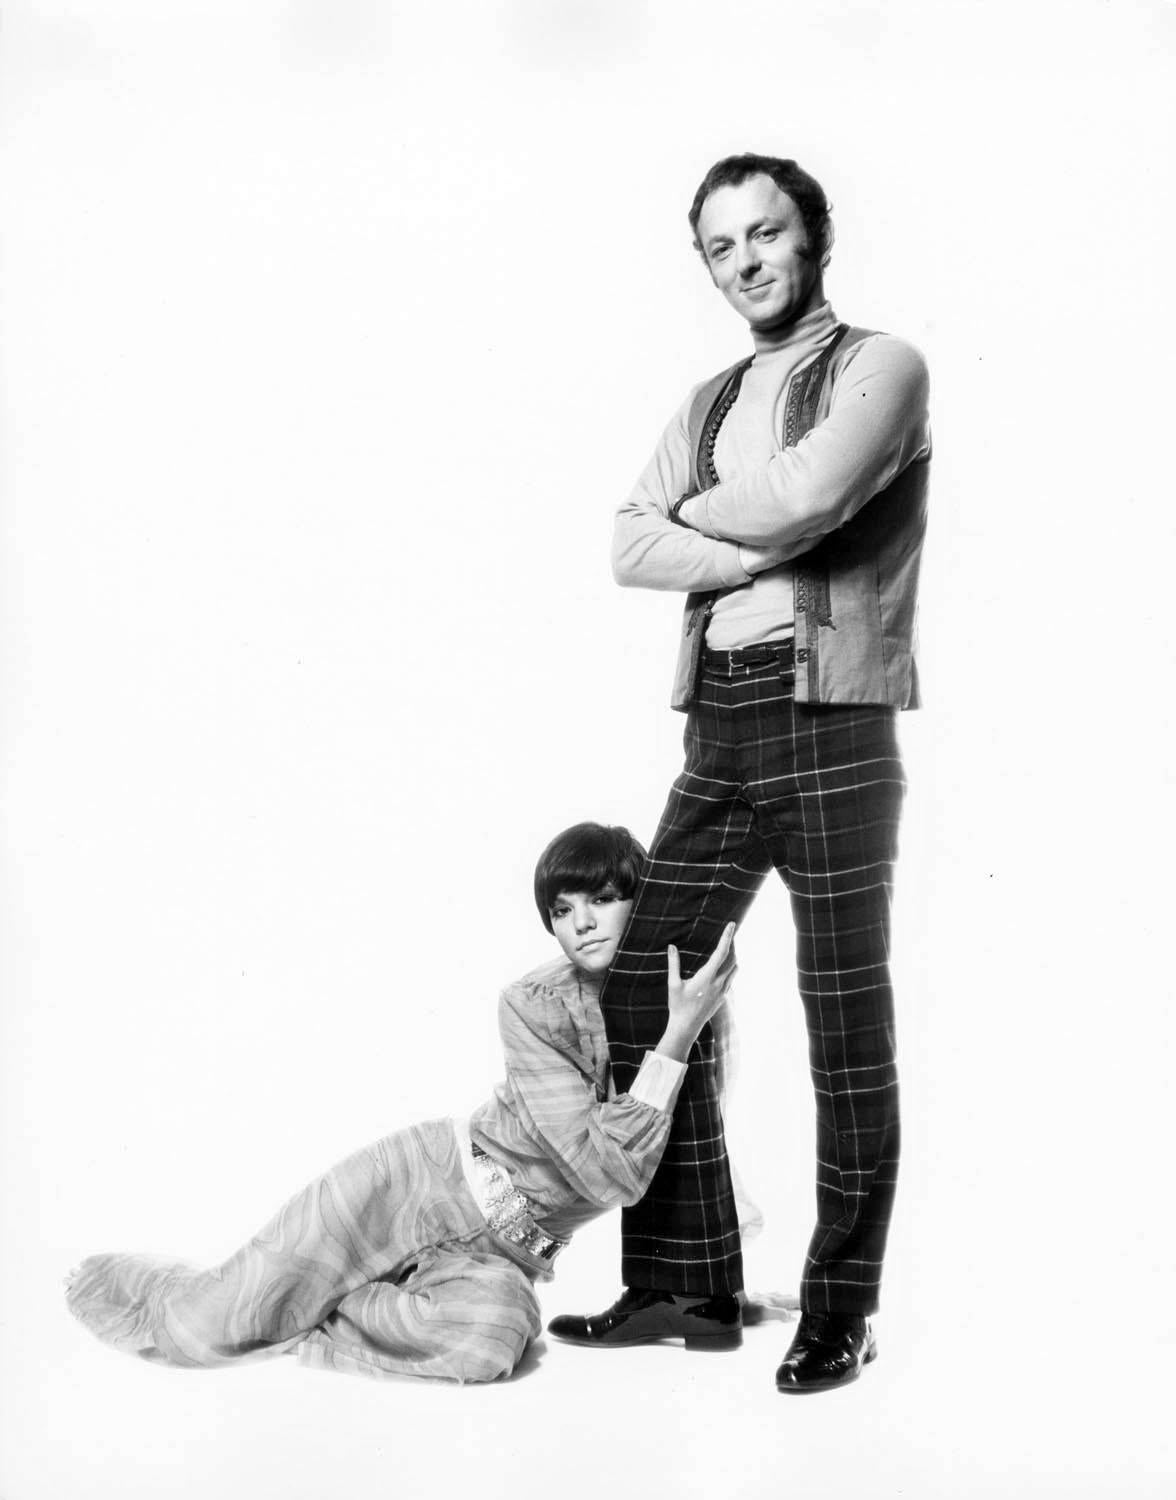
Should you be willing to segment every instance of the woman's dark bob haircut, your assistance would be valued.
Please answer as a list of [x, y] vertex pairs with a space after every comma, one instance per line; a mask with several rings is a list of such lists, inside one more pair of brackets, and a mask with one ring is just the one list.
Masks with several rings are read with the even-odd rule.
[[784, 159], [752, 153], [745, 153], [721, 159], [710, 168], [696, 192], [688, 216], [696, 250], [706, 258], [698, 236], [698, 224], [704, 203], [711, 194], [722, 187], [737, 186], [755, 175], [766, 175], [795, 203], [800, 213], [808, 241], [808, 259], [819, 259], [822, 267], [829, 265], [833, 241], [833, 231], [830, 206], [822, 186], [792, 159]]
[[583, 822], [568, 828], [553, 838], [541, 855], [535, 869], [534, 894], [541, 919], [547, 931], [552, 932], [551, 909], [560, 893], [595, 892], [608, 885], [614, 886], [622, 900], [634, 895], [647, 858], [646, 850], [625, 827]]

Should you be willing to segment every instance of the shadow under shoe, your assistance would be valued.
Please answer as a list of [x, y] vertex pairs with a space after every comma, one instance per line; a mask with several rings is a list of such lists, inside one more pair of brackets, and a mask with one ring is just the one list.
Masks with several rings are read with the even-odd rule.
[[687, 1350], [716, 1351], [738, 1348], [742, 1342], [742, 1321], [739, 1303], [734, 1295], [677, 1295], [666, 1291], [628, 1287], [609, 1309], [596, 1316], [560, 1315], [551, 1320], [547, 1331], [562, 1341], [589, 1347], [623, 1347], [672, 1339], [683, 1339]]
[[865, 1365], [876, 1358], [877, 1348], [869, 1319], [862, 1315], [802, 1313], [792, 1344], [776, 1373], [777, 1390], [788, 1393], [810, 1393], [846, 1385], [857, 1379]]

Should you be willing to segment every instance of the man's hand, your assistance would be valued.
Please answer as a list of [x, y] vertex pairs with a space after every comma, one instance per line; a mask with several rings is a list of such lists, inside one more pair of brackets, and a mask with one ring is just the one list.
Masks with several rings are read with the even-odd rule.
[[676, 524], [689, 529], [696, 529], [692, 519], [693, 513], [691, 509], [692, 503], [698, 501], [702, 495], [701, 491], [694, 490], [682, 495], [671, 507], [669, 513], [669, 519]]
[[700, 1031], [723, 1003], [737, 968], [733, 945], [736, 923], [728, 923], [711, 957], [688, 981], [681, 978], [678, 949], [671, 945], [667, 950], [667, 1004], [669, 1017], [665, 1031], [656, 1051], [684, 1063]]
[[775, 567], [788, 560], [793, 554], [792, 549], [754, 546], [739, 544], [739, 559], [741, 564], [748, 573], [754, 576]]
[[[819, 534], [785, 547], [737, 543], [739, 563], [747, 573], [753, 577], [790, 560], [806, 550], [821, 538]], [[688, 529], [695, 529], [693, 504], [703, 502], [702, 492], [685, 495], [671, 509], [670, 518], [677, 524]]]

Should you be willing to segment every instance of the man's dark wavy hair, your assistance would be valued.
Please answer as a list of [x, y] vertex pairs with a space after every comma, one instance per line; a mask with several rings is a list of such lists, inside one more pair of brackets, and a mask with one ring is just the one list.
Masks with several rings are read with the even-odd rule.
[[821, 185], [792, 159], [784, 159], [752, 153], [743, 153], [721, 159], [708, 170], [694, 197], [688, 216], [695, 247], [705, 260], [705, 253], [698, 238], [698, 223], [705, 200], [719, 188], [739, 185], [754, 175], [766, 175], [797, 204], [806, 231], [810, 258], [819, 258], [822, 268], [830, 263], [833, 240], [833, 229], [830, 204]]
[[613, 884], [622, 899], [629, 899], [634, 895], [647, 858], [646, 850], [627, 828], [584, 821], [567, 829], [551, 840], [539, 858], [534, 874], [534, 895], [541, 919], [547, 931], [552, 932], [551, 909], [559, 893], [594, 892]]

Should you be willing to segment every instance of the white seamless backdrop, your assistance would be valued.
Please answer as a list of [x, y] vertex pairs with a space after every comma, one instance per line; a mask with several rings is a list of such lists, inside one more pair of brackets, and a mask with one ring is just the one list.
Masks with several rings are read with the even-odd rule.
[[[1174, 1476], [1165, 1386], [1175, 1342], [1164, 1085], [1170, 1073], [1170, 423], [1175, 9], [1163, 0], [892, 0], [892, 4], [669, 0], [461, 0], [431, 8], [352, 0], [8, 0], [0, 33], [0, 186], [4, 240], [2, 524], [5, 809], [0, 1484], [3, 1499], [358, 1493], [825, 1495], [1161, 1495]], [[395, 1125], [471, 1107], [497, 1075], [496, 991], [549, 951], [528, 894], [534, 856], [556, 828], [592, 816], [651, 833], [678, 759], [681, 720], [666, 708], [679, 599], [617, 591], [607, 569], [610, 517], [689, 384], [740, 356], [746, 339], [690, 250], [684, 210], [711, 160], [743, 148], [797, 156], [829, 189], [838, 233], [828, 287], [839, 314], [913, 339], [931, 360], [937, 449], [922, 614], [926, 710], [901, 725], [911, 784], [895, 917], [907, 1151], [880, 1326], [883, 1356], [856, 1388], [809, 1404], [779, 1401], [770, 1381], [789, 1329], [751, 1329], [742, 1352], [712, 1363], [663, 1348], [604, 1359], [544, 1345], [515, 1382], [481, 1391], [329, 1379], [283, 1363], [197, 1377], [142, 1367], [94, 1344], [63, 1312], [61, 1275], [88, 1251], [133, 1247], [219, 1260], [312, 1172]], [[753, 1285], [793, 1289], [811, 1219], [812, 1111], [785, 898], [766, 890], [739, 940], [743, 1079], [729, 1122], [733, 1148], [769, 1219], [747, 1255]], [[544, 1296], [545, 1312], [603, 1306], [619, 1289], [615, 1219], [582, 1235]]]

